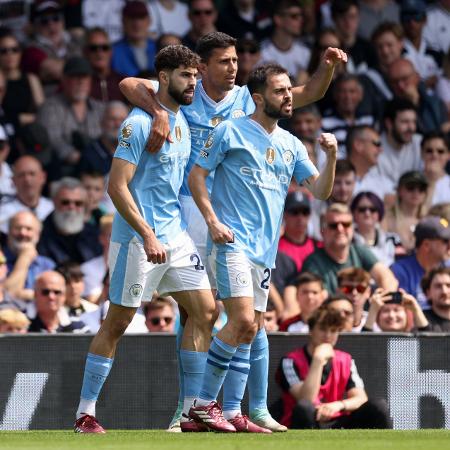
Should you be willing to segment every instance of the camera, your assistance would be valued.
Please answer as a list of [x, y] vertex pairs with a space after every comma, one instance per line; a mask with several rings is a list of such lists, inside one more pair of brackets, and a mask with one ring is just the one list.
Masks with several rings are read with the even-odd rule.
[[397, 291], [389, 293], [390, 297], [391, 296], [389, 300], [385, 303], [390, 303], [401, 304], [402, 302], [403, 297], [401, 292]]

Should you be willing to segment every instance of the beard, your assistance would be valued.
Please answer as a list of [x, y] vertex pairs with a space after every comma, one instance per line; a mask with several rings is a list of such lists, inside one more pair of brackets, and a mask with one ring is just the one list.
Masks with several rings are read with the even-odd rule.
[[169, 82], [168, 90], [168, 94], [180, 105], [189, 105], [192, 103], [193, 99], [193, 95], [189, 96], [188, 96], [187, 92], [190, 91], [193, 93], [193, 88], [188, 88], [182, 91], [177, 89], [170, 83]]
[[84, 226], [84, 213], [75, 211], [63, 211], [63, 212], [55, 210], [53, 213], [53, 220], [57, 230], [64, 234], [70, 235], [71, 234], [77, 234], [81, 232]]
[[266, 100], [265, 103], [264, 112], [267, 116], [271, 118], [276, 119], [290, 118], [292, 115], [292, 109], [288, 112], [283, 112], [282, 108], [288, 103], [290, 103], [290, 101], [286, 101], [281, 104], [278, 108], [276, 107]]
[[410, 142], [411, 142], [413, 133], [411, 133], [410, 137], [406, 137], [405, 139], [404, 135], [400, 134], [395, 128], [393, 128], [392, 133], [392, 135], [395, 140], [396, 141], [401, 144], [406, 144]]
[[36, 245], [38, 241], [32, 240], [22, 240], [16, 239], [10, 236], [8, 239], [8, 246], [11, 251], [16, 255], [25, 247], [31, 245], [31, 244]]

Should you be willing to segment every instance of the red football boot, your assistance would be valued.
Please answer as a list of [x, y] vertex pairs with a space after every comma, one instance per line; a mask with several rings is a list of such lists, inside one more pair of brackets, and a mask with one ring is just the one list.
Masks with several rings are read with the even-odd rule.
[[250, 421], [249, 417], [241, 414], [237, 414], [233, 419], [229, 419], [228, 422], [232, 424], [236, 428], [236, 432], [253, 433], [259, 433], [272, 434], [271, 430], [261, 427]]
[[205, 426], [210, 430], [218, 432], [236, 432], [235, 427], [224, 418], [222, 412], [221, 408], [216, 401], [212, 401], [211, 403], [205, 406], [197, 406], [195, 401], [189, 412], [189, 416], [196, 422], [201, 424]]
[[75, 422], [74, 427], [74, 431], [77, 433], [98, 433], [105, 434], [106, 432], [102, 426], [98, 423], [97, 419], [93, 416], [85, 414], [81, 417]]

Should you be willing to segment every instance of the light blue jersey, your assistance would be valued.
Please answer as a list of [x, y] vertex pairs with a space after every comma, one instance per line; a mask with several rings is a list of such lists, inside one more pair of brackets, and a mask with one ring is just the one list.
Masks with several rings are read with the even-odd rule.
[[[176, 114], [168, 109], [171, 133], [174, 143], [166, 142], [158, 153], [149, 153], [145, 148], [152, 124], [152, 117], [144, 111], [138, 108], [134, 108], [122, 124], [119, 133], [119, 141], [114, 157], [125, 160], [137, 166], [136, 171], [128, 187], [143, 217], [154, 231], [157, 238], [161, 243], [167, 243], [172, 239], [185, 230], [186, 226], [181, 218], [178, 197], [190, 151], [191, 142], [189, 128], [186, 120], [181, 110]], [[114, 219], [112, 231], [112, 242], [128, 242], [135, 236], [142, 241], [141, 236], [117, 213]]]
[[[191, 196], [188, 184], [188, 176], [192, 167], [195, 163], [201, 150], [204, 145], [209, 134], [218, 124], [225, 120], [244, 116], [253, 113], [255, 108], [253, 100], [247, 87], [235, 86], [220, 102], [216, 102], [207, 95], [200, 80], [196, 84], [194, 99], [192, 104], [181, 107], [190, 127], [192, 143], [191, 154], [189, 161], [186, 167], [186, 174], [180, 191], [180, 195]], [[211, 192], [213, 177], [212, 173], [207, 180], [208, 191]], [[158, 88], [158, 83], [153, 81], [155, 92]]]
[[[217, 126], [205, 143], [196, 164], [209, 171], [215, 170], [211, 199], [213, 207], [220, 221], [228, 226], [234, 233], [235, 241], [231, 244], [217, 245], [219, 252], [244, 252], [251, 261], [271, 269], [274, 265], [285, 199], [292, 176], [300, 183], [318, 172], [308, 156], [307, 150], [299, 140], [287, 131], [278, 127], [270, 134], [265, 131], [263, 127], [248, 116], [223, 122]], [[213, 243], [209, 242], [210, 249]]]

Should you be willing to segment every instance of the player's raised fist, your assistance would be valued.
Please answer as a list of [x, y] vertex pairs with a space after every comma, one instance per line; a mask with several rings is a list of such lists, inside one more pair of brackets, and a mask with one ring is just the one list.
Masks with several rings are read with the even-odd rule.
[[333, 66], [337, 65], [340, 63], [346, 63], [347, 61], [347, 54], [342, 50], [338, 48], [328, 47], [325, 51], [322, 56], [322, 60], [326, 65]]
[[318, 141], [321, 147], [325, 152], [328, 156], [335, 156], [337, 153], [338, 145], [336, 137], [333, 134], [329, 133], [322, 133], [318, 139]]

